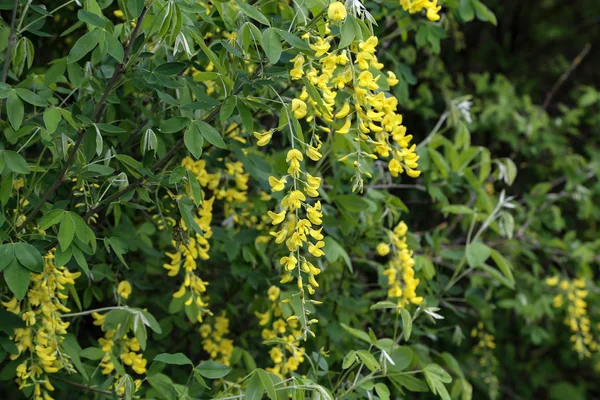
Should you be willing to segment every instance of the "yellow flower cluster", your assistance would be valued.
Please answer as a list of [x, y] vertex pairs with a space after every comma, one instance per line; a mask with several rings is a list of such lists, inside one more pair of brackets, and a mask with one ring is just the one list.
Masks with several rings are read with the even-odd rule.
[[[398, 102], [397, 98], [384, 92], [388, 88], [400, 82], [391, 70], [385, 76], [381, 71], [385, 66], [377, 60], [376, 51], [378, 39], [375, 35], [364, 41], [355, 41], [346, 49], [332, 49], [333, 38], [329, 29], [325, 29], [325, 36], [307, 34], [303, 37], [309, 39], [309, 46], [316, 53], [307, 59], [302, 55], [296, 56], [292, 61], [294, 65], [290, 72], [291, 80], [307, 79], [309, 86], [305, 86], [298, 98], [293, 99], [291, 105], [292, 112], [297, 119], [303, 119], [313, 127], [313, 137], [310, 144], [306, 144], [307, 150], [314, 154], [313, 159], [317, 160], [322, 156], [318, 151], [321, 146], [321, 140], [314, 130], [318, 129], [328, 134], [335, 132], [339, 135], [353, 134], [356, 150], [341, 157], [340, 161], [351, 160], [357, 172], [353, 179], [354, 183], [353, 191], [362, 191], [363, 185], [362, 175], [372, 177], [365, 169], [367, 162], [381, 158], [390, 158], [388, 168], [394, 178], [404, 171], [409, 177], [419, 177], [418, 158], [415, 145], [410, 145], [413, 135], [406, 135], [406, 128], [402, 123], [402, 115], [396, 113]], [[343, 13], [338, 10], [339, 6], [334, 3], [329, 8], [330, 21], [337, 22]], [[316, 124], [316, 117], [322, 122]]]
[[553, 297], [553, 306], [556, 308], [561, 308], [566, 304], [567, 315], [564, 321], [566, 325], [570, 328], [572, 335], [570, 339], [573, 344], [573, 349], [578, 353], [581, 358], [590, 357], [592, 353], [598, 351], [598, 343], [595, 339], [591, 330], [591, 322], [587, 310], [587, 303], [585, 300], [588, 294], [585, 279], [579, 278], [571, 281], [567, 279], [560, 279], [558, 275], [546, 279], [546, 284], [552, 287], [557, 287], [560, 292]]
[[304, 361], [305, 349], [299, 346], [299, 339], [302, 335], [298, 320], [294, 316], [284, 319], [283, 303], [278, 301], [280, 296], [280, 289], [276, 286], [271, 286], [268, 290], [269, 307], [265, 312], [254, 312], [259, 320], [259, 325], [264, 327], [262, 331], [262, 336], [264, 340], [271, 340], [276, 344], [269, 352], [270, 357], [274, 364], [272, 368], [267, 368], [268, 371], [278, 375], [282, 378], [292, 372], [296, 371], [300, 365]]
[[[388, 296], [391, 300], [396, 301], [399, 307], [405, 307], [410, 304], [418, 305], [422, 303], [423, 297], [417, 296], [416, 291], [418, 287], [420, 280], [415, 277], [413, 253], [408, 247], [406, 240], [407, 226], [402, 220], [393, 230], [389, 232], [389, 238], [391, 243], [392, 257], [389, 262], [388, 267], [384, 272], [388, 279]], [[390, 251], [390, 246], [384, 243], [378, 245], [377, 251], [381, 255], [387, 255]]]
[[60, 348], [67, 331], [69, 323], [61, 319], [61, 314], [71, 312], [63, 303], [69, 297], [64, 293], [67, 285], [72, 285], [80, 274], [68, 271], [64, 266], [55, 267], [53, 253], [48, 253], [44, 258], [44, 271], [39, 274], [31, 274], [31, 282], [25, 299], [21, 303], [14, 298], [7, 302], [2, 303], [6, 310], [20, 316], [26, 324], [25, 328], [15, 329], [12, 339], [18, 350], [18, 354], [11, 355], [11, 360], [22, 359], [16, 370], [16, 380], [20, 390], [33, 385], [32, 400], [52, 400], [51, 392], [55, 389], [49, 380], [49, 375], [63, 370], [74, 372], [69, 356]]
[[442, 7], [437, 5], [437, 0], [400, 0], [400, 3], [404, 10], [412, 14], [418, 12], [422, 10], [426, 10], [427, 18], [431, 21], [437, 21], [441, 18], [438, 13]]
[[499, 363], [494, 354], [494, 350], [496, 346], [494, 336], [486, 332], [483, 323], [479, 322], [476, 328], [473, 328], [471, 332], [471, 337], [479, 340], [473, 350], [473, 354], [479, 359], [477, 368], [474, 368], [473, 374], [478, 378], [482, 378], [485, 384], [488, 385], [492, 399], [498, 391], [499, 383], [496, 373], [496, 369]]
[[[275, 211], [269, 211], [268, 215], [274, 228], [270, 233], [274, 237], [277, 244], [285, 243], [289, 254], [280, 258], [280, 265], [284, 268], [284, 273], [280, 283], [286, 283], [296, 280], [299, 291], [293, 296], [300, 296], [303, 311], [303, 315], [296, 318], [302, 321], [303, 329], [302, 335], [306, 340], [308, 332], [314, 336], [309, 326], [317, 320], [308, 320], [309, 311], [305, 309], [306, 300], [305, 295], [305, 288], [311, 296], [319, 285], [314, 277], [322, 272], [306, 256], [304, 250], [317, 259], [325, 254], [323, 249], [325, 245], [321, 224], [323, 215], [320, 201], [309, 203], [308, 198], [315, 198], [319, 196], [318, 190], [322, 179], [302, 170], [301, 163], [304, 159], [303, 152], [293, 147], [287, 154], [286, 161], [289, 167], [286, 175], [279, 178], [272, 176], [268, 180], [273, 192], [288, 190]], [[320, 303], [313, 300], [309, 300], [315, 304]]]
[[226, 365], [230, 365], [230, 359], [234, 348], [232, 339], [225, 338], [229, 331], [229, 319], [224, 314], [216, 317], [212, 326], [206, 323], [200, 327], [200, 333], [203, 339], [202, 342], [203, 349], [208, 353], [211, 359]]
[[[121, 377], [115, 365], [117, 358], [124, 364], [128, 366], [137, 374], [144, 374], [146, 371], [147, 361], [141, 353], [141, 347], [139, 342], [136, 337], [129, 337], [126, 330], [121, 337], [116, 336], [117, 331], [122, 331], [118, 326], [113, 329], [105, 331], [104, 336], [98, 340], [101, 350], [105, 353], [100, 363], [101, 373], [104, 375], [113, 375], [116, 381]], [[95, 312], [92, 315], [94, 319], [93, 325], [101, 326], [103, 330], [106, 314], [102, 314]], [[135, 382], [138, 387], [141, 382]]]

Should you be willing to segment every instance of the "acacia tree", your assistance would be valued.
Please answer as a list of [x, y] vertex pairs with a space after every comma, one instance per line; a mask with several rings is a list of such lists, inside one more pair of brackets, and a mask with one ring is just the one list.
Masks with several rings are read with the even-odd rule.
[[[469, 325], [437, 326], [447, 312], [463, 313], [451, 302], [457, 295], [472, 298], [477, 287], [510, 291], [516, 287], [510, 260], [490, 242], [514, 237], [513, 197], [494, 192], [494, 184], [509, 188], [518, 172], [511, 158], [495, 159], [487, 148], [470, 144], [470, 96], [451, 97], [428, 133], [416, 131], [403, 121], [403, 98], [415, 79], [409, 67], [394, 52], [396, 35], [435, 55], [447, 28], [474, 18], [495, 23], [495, 14], [477, 0], [441, 9], [436, 0], [406, 0], [364, 4], [359, 1], [229, 1], [193, 2], [182, 0], [69, 1], [51, 6], [16, 0], [4, 7], [0, 51], [4, 54], [0, 94], [3, 134], [0, 155], [1, 186], [0, 311], [1, 378], [17, 384], [4, 390], [11, 399], [18, 392], [35, 399], [68, 398], [74, 389], [81, 398], [300, 398], [391, 398], [407, 392], [429, 392], [444, 399], [472, 397], [473, 386], [463, 370], [470, 365], [429, 341], [453, 329], [453, 341], [460, 342]], [[494, 337], [481, 322], [473, 329], [474, 353], [482, 368], [476, 381], [494, 398], [498, 390]], [[440, 203], [426, 212], [448, 217], [449, 223], [412, 229], [408, 204], [426, 196]], [[575, 323], [583, 325], [585, 279], [562, 280], [552, 277], [547, 283], [573, 295]], [[590, 331], [577, 330], [574, 348], [587, 356], [598, 347]], [[472, 288], [458, 288], [470, 277]], [[532, 223], [525, 220], [518, 236]]]

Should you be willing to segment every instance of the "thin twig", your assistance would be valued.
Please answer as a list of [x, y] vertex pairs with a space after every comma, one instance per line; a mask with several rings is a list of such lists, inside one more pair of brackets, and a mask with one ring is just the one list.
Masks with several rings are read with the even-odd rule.
[[[103, 111], [105, 102], [123, 71], [125, 62], [129, 55], [140, 27], [149, 7], [145, 7], [138, 18], [134, 29], [124, 52], [123, 62], [118, 64], [113, 74], [103, 95], [95, 107], [90, 120], [95, 122], [100, 119]], [[62, 183], [66, 174], [74, 160], [83, 140], [85, 130], [82, 126], [77, 133], [77, 139], [73, 147], [70, 152], [65, 164], [53, 184], [33, 210], [29, 214], [25, 220], [18, 227], [26, 226], [27, 223], [31, 221]]]
[[52, 379], [80, 388], [86, 390], [92, 391], [98, 393], [104, 394], [109, 396], [113, 396], [113, 392], [106, 390], [101, 389], [76, 382], [68, 380], [54, 376], [52, 376]]
[[587, 55], [591, 49], [591, 44], [587, 43], [579, 54], [575, 58], [572, 62], [567, 70], [563, 73], [547, 95], [544, 101], [542, 108], [546, 110], [550, 104], [553, 98], [556, 93], [564, 83], [571, 75], [580, 64]]

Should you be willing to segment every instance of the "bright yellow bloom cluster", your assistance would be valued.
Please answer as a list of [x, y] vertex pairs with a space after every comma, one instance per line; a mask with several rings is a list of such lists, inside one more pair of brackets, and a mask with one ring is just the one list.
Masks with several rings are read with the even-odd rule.
[[[100, 363], [101, 373], [104, 375], [112, 375], [117, 382], [121, 376], [118, 371], [124, 367], [116, 368], [115, 363], [121, 362], [125, 365], [129, 366], [137, 375], [146, 373], [147, 361], [141, 353], [141, 347], [139, 342], [135, 336], [129, 337], [128, 332], [122, 330], [119, 325], [113, 329], [107, 330], [104, 329], [104, 323], [107, 315], [94, 312], [92, 315], [94, 319], [93, 325], [101, 326], [104, 332], [104, 337], [98, 340], [101, 350], [105, 353]], [[117, 336], [116, 332], [123, 332], [122, 336]], [[135, 385], [139, 386], [141, 381]]]
[[413, 253], [408, 247], [406, 240], [407, 226], [402, 220], [389, 234], [392, 250], [392, 257], [389, 262], [388, 267], [384, 272], [388, 279], [388, 296], [391, 300], [396, 301], [399, 307], [405, 307], [409, 304], [413, 304], [418, 305], [422, 303], [423, 297], [417, 296], [416, 291], [419, 284], [420, 280], [415, 277]]
[[328, 17], [330, 21], [337, 22], [341, 22], [345, 20], [347, 16], [347, 11], [343, 3], [338, 1], [334, 1], [329, 5], [328, 10]]
[[581, 358], [590, 357], [592, 353], [598, 351], [598, 343], [595, 339], [591, 330], [591, 322], [587, 310], [587, 303], [585, 300], [588, 294], [585, 279], [579, 278], [571, 281], [567, 279], [560, 279], [558, 275], [546, 279], [546, 284], [552, 287], [557, 287], [560, 291], [553, 299], [553, 306], [556, 308], [562, 308], [566, 302], [567, 306], [567, 314], [564, 322], [570, 328], [572, 335], [570, 339], [573, 344], [573, 349], [578, 353]]
[[306, 256], [304, 250], [317, 259], [325, 254], [323, 249], [325, 245], [321, 224], [323, 215], [320, 201], [309, 203], [308, 198], [315, 198], [319, 196], [318, 190], [322, 179], [302, 170], [301, 163], [304, 159], [303, 152], [293, 147], [287, 154], [286, 161], [289, 167], [285, 176], [278, 178], [271, 176], [268, 180], [273, 192], [288, 191], [280, 203], [277, 211], [269, 211], [268, 215], [274, 228], [270, 233], [274, 237], [277, 244], [285, 243], [288, 254], [280, 259], [280, 265], [284, 268], [284, 273], [281, 283], [286, 283], [296, 280], [299, 291], [293, 296], [300, 296], [304, 315], [300, 316], [303, 327], [302, 336], [306, 339], [308, 333], [313, 334], [309, 327], [314, 321], [308, 319], [309, 311], [305, 309], [305, 288], [311, 296], [319, 285], [314, 277], [322, 272]]
[[437, 21], [441, 18], [438, 13], [442, 7], [437, 5], [437, 0], [400, 0], [400, 3], [404, 10], [412, 14], [420, 11], [425, 9], [427, 17], [430, 21]]
[[[300, 365], [304, 361], [305, 349], [299, 346], [299, 338], [303, 335], [297, 319], [294, 315], [286, 319], [284, 315], [291, 315], [291, 310], [286, 304], [279, 301], [280, 293], [280, 289], [276, 286], [271, 286], [268, 290], [269, 307], [265, 312], [254, 312], [259, 320], [259, 325], [264, 327], [262, 331], [262, 336], [264, 340], [274, 340], [275, 346], [268, 352], [274, 364], [272, 368], [267, 368], [268, 371], [278, 375], [282, 378], [292, 372], [296, 371]], [[282, 308], [286, 307], [286, 313]]]
[[[305, 119], [313, 128], [313, 143], [305, 144], [316, 151], [317, 161], [320, 156], [318, 152], [321, 141], [314, 131], [318, 129], [326, 133], [335, 133], [341, 135], [351, 134], [355, 143], [355, 151], [340, 158], [340, 161], [351, 160], [357, 172], [353, 178], [355, 191], [362, 191], [363, 185], [362, 175], [371, 177], [370, 173], [365, 169], [371, 161], [381, 157], [390, 159], [388, 167], [392, 177], [404, 172], [411, 177], [419, 177], [418, 158], [415, 144], [411, 145], [412, 135], [406, 135], [407, 129], [402, 123], [402, 115], [396, 113], [398, 102], [397, 98], [384, 92], [388, 87], [396, 85], [399, 81], [393, 72], [389, 70], [385, 76], [381, 71], [385, 66], [378, 61], [376, 54], [378, 38], [373, 36], [364, 41], [354, 41], [349, 48], [332, 50], [333, 36], [327, 36], [330, 31], [325, 29], [326, 35], [312, 38], [309, 33], [310, 47], [316, 53], [307, 61], [302, 54], [292, 59], [294, 66], [290, 72], [292, 80], [306, 79], [311, 87], [305, 87], [298, 97], [292, 100], [291, 109], [296, 119]], [[335, 101], [339, 97], [341, 101]]]
[[490, 393], [494, 394], [498, 392], [499, 382], [496, 374], [496, 370], [499, 363], [494, 354], [494, 350], [496, 346], [494, 336], [485, 331], [483, 322], [479, 322], [477, 328], [473, 328], [471, 332], [471, 337], [479, 340], [473, 351], [474, 355], [479, 358], [479, 368], [474, 370], [474, 376], [483, 380], [486, 385], [488, 385]]
[[229, 319], [224, 314], [215, 318], [213, 325], [206, 323], [200, 327], [200, 332], [203, 339], [202, 342], [203, 349], [208, 353], [211, 359], [226, 365], [230, 365], [230, 359], [234, 348], [232, 339], [225, 338], [229, 331]]
[[20, 316], [26, 324], [25, 328], [15, 329], [12, 339], [18, 350], [18, 354], [11, 355], [11, 360], [22, 359], [16, 370], [16, 381], [20, 389], [33, 386], [32, 399], [37, 400], [52, 400], [51, 392], [55, 389], [49, 380], [49, 375], [64, 370], [75, 373], [69, 357], [61, 348], [69, 323], [61, 319], [61, 314], [71, 312], [63, 303], [69, 297], [64, 293], [67, 285], [72, 285], [80, 274], [68, 271], [64, 266], [55, 267], [53, 253], [48, 253], [44, 258], [44, 271], [39, 274], [31, 274], [31, 282], [25, 299], [21, 303], [14, 298], [7, 302], [2, 303], [7, 310]]

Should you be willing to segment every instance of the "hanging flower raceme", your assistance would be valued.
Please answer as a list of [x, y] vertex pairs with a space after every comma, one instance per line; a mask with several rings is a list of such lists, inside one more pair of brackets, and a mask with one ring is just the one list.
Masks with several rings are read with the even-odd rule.
[[[269, 181], [272, 192], [287, 191], [276, 210], [267, 212], [273, 227], [270, 233], [275, 239], [275, 243], [284, 245], [288, 253], [280, 259], [280, 264], [284, 271], [281, 283], [296, 282], [299, 291], [293, 296], [299, 296], [304, 314], [296, 318], [301, 321], [303, 328], [300, 335], [305, 339], [309, 333], [314, 335], [309, 326], [317, 321], [309, 318], [310, 312], [305, 308], [306, 300], [318, 305], [318, 301], [306, 299], [305, 291], [312, 295], [318, 286], [315, 276], [321, 272], [319, 268], [315, 267], [312, 260], [324, 255], [324, 238], [321, 227], [323, 214], [320, 201], [309, 200], [319, 197], [318, 189], [321, 185], [321, 178], [312, 175], [303, 169], [304, 155], [298, 148], [292, 148], [287, 152], [286, 160], [288, 164], [287, 175], [280, 177], [270, 176]], [[297, 139], [292, 136], [292, 143]]]
[[[318, 151], [321, 145], [318, 131], [329, 134], [344, 135], [349, 134], [354, 142], [355, 151], [341, 157], [339, 161], [350, 161], [356, 170], [353, 191], [363, 191], [363, 175], [370, 178], [371, 174], [368, 170], [371, 162], [380, 158], [389, 159], [388, 166], [391, 176], [396, 177], [403, 172], [414, 178], [419, 176], [416, 145], [411, 145], [412, 135], [408, 135], [406, 127], [402, 123], [402, 115], [397, 113], [398, 99], [385, 91], [400, 82], [392, 71], [382, 72], [384, 65], [378, 61], [376, 54], [378, 38], [374, 36], [352, 42], [347, 48], [334, 48], [335, 36], [329, 35], [331, 31], [326, 27], [324, 37], [319, 33], [311, 31], [305, 35], [309, 40], [311, 49], [316, 53], [312, 56], [299, 55], [292, 59], [293, 67], [289, 73], [292, 80], [303, 80], [305, 86], [300, 95], [291, 101], [291, 110], [295, 118], [306, 121], [312, 128], [312, 135], [311, 143], [307, 143], [307, 153], [313, 161], [322, 157]], [[341, 2], [334, 2], [329, 6], [328, 13], [329, 22], [337, 23], [346, 18], [347, 12]]]
[[18, 315], [25, 323], [25, 327], [15, 329], [12, 339], [19, 353], [10, 355], [11, 360], [20, 360], [16, 370], [16, 381], [20, 389], [32, 387], [32, 398], [36, 400], [52, 400], [51, 392], [55, 390], [50, 380], [52, 374], [64, 371], [75, 373], [70, 357], [62, 348], [62, 344], [70, 324], [62, 319], [61, 314], [71, 312], [63, 303], [68, 297], [65, 293], [68, 285], [73, 285], [80, 273], [72, 273], [63, 266], [55, 266], [54, 261], [54, 253], [48, 253], [44, 258], [44, 268], [42, 273], [31, 275], [31, 282], [25, 299], [20, 302], [15, 298], [2, 303], [6, 310]]
[[476, 359], [476, 365], [474, 368], [473, 376], [476, 378], [481, 379], [488, 388], [490, 398], [496, 398], [499, 390], [499, 382], [496, 371], [499, 364], [498, 359], [494, 356], [494, 351], [496, 347], [494, 336], [486, 331], [482, 322], [479, 322], [476, 328], [473, 328], [471, 332], [471, 337], [477, 340], [477, 343], [473, 349], [473, 355]]
[[587, 308], [588, 304], [585, 300], [588, 295], [586, 288], [586, 281], [582, 278], [572, 280], [562, 279], [557, 275], [546, 279], [546, 284], [552, 287], [556, 287], [559, 292], [553, 297], [553, 306], [556, 308], [562, 308], [566, 306], [566, 316], [564, 322], [569, 328], [572, 334], [570, 339], [574, 350], [579, 354], [580, 358], [590, 357], [592, 353], [598, 351], [598, 344], [591, 329], [591, 323]]
[[389, 234], [390, 245], [386, 243], [382, 243], [377, 246], [377, 250], [380, 255], [387, 255], [390, 251], [390, 247], [392, 255], [387, 268], [384, 273], [387, 277], [388, 297], [391, 301], [395, 301], [399, 307], [405, 307], [410, 304], [420, 305], [424, 298], [416, 294], [420, 280], [415, 277], [413, 253], [408, 247], [406, 240], [407, 226], [402, 220]]
[[[267, 310], [263, 312], [254, 312], [259, 320], [259, 325], [263, 327], [262, 334], [262, 338], [266, 341], [271, 340], [274, 345], [269, 352], [270, 357], [273, 362], [273, 367], [267, 368], [268, 371], [278, 375], [282, 378], [286, 377], [291, 373], [296, 371], [304, 360], [305, 354], [305, 350], [299, 344], [299, 339], [303, 334], [297, 317], [292, 315], [287, 318], [283, 314], [291, 315], [291, 308], [279, 300], [281, 292], [277, 286], [271, 286], [268, 290], [267, 295], [269, 301]], [[283, 307], [287, 307], [287, 314], [284, 311]]]
[[437, 21], [441, 18], [438, 13], [442, 7], [437, 5], [437, 0], [400, 0], [400, 3], [404, 10], [412, 14], [419, 12], [422, 10], [426, 10], [427, 18], [431, 21]]
[[234, 350], [233, 341], [225, 336], [229, 333], [229, 320], [224, 313], [223, 315], [215, 317], [212, 324], [204, 323], [200, 328], [200, 333], [202, 337], [202, 347], [209, 355], [211, 359], [226, 365], [230, 365], [230, 358]]
[[[131, 330], [130, 326], [119, 324], [108, 327], [106, 323], [106, 314], [101, 314], [95, 311], [92, 315], [94, 319], [93, 324], [101, 327], [104, 332], [104, 336], [98, 340], [99, 346], [101, 350], [104, 354], [99, 364], [100, 372], [104, 375], [111, 376], [114, 380], [113, 387], [117, 393], [122, 394], [125, 392], [125, 387], [122, 383], [125, 376], [126, 366], [137, 375], [142, 375], [146, 373], [148, 364], [142, 353], [142, 349], [140, 343]], [[134, 392], [141, 388], [142, 380], [138, 378], [133, 380], [135, 387]]]

